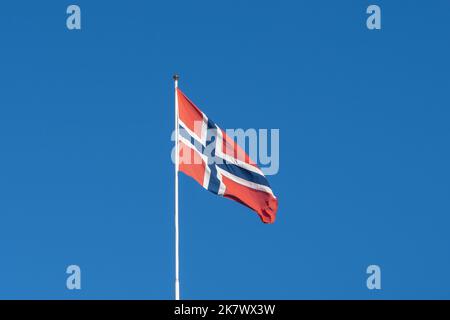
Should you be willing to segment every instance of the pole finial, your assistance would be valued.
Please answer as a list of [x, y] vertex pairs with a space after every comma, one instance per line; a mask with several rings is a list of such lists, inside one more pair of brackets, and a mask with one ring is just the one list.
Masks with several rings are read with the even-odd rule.
[[178, 74], [174, 74], [173, 76], [173, 80], [176, 81], [180, 80], [178, 79], [180, 78]]

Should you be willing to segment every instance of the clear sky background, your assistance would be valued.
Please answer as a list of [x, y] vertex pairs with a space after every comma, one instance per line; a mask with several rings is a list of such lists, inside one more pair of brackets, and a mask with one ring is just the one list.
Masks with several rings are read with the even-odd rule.
[[[174, 260], [173, 201], [173, 167], [170, 157], [173, 122], [173, 72], [181, 73], [180, 88], [222, 128], [280, 128], [280, 172], [268, 178], [279, 200], [278, 220], [272, 225], [264, 225], [252, 211], [235, 202], [212, 195], [183, 174], [180, 178], [181, 277], [182, 299], [252, 298], [257, 299], [309, 299], [450, 298], [450, 151], [450, 79], [450, 2], [442, 0], [426, 1], [80, 1], [7, 1], [0, 6], [0, 298], [173, 299]], [[382, 31], [369, 31], [366, 27], [366, 7], [372, 3], [382, 6]], [[77, 263], [82, 269], [82, 291], [66, 290], [66, 266]], [[74, 2], [82, 9], [82, 31], [66, 30], [66, 7]], [[366, 268], [373, 263], [382, 268], [382, 291], [369, 291], [366, 286]]]

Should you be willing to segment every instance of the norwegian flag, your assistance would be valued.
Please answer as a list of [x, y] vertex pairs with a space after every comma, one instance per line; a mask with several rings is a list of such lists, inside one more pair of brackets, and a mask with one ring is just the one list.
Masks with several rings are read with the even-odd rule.
[[262, 172], [239, 145], [232, 139], [187, 98], [182, 91], [177, 88], [179, 136], [179, 170], [191, 177], [206, 189], [213, 193], [242, 203], [256, 212], [264, 223], [273, 223], [275, 220], [278, 202], [272, 191], [266, 178]]

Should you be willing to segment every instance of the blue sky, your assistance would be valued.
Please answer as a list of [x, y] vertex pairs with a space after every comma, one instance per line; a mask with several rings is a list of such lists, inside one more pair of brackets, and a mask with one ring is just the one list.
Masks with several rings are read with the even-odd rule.
[[[280, 172], [268, 178], [279, 199], [278, 219], [274, 225], [264, 225], [249, 209], [232, 201], [214, 196], [182, 174], [180, 180], [181, 276], [182, 299], [337, 299], [450, 298], [450, 237], [449, 164], [450, 21], [448, 1], [213, 1], [153, 1], [75, 1], [82, 9], [82, 31], [68, 31], [65, 24], [68, 1], [19, 1], [2, 3], [0, 23], [0, 298], [53, 299], [173, 299], [174, 256], [173, 227], [173, 168], [170, 157], [173, 122], [173, 72], [181, 74], [180, 88], [222, 128], [280, 128]], [[82, 291], [66, 290], [66, 266], [77, 263], [82, 269]], [[374, 3], [382, 8], [382, 30], [370, 32], [366, 27], [366, 7]], [[382, 269], [382, 291], [371, 291], [366, 288], [366, 268], [375, 263]]]

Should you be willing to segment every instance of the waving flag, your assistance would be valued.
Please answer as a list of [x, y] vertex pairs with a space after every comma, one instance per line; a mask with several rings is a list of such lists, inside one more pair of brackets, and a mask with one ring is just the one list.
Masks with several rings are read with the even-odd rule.
[[177, 88], [176, 93], [178, 104], [179, 170], [196, 180], [204, 188], [213, 193], [242, 203], [256, 212], [264, 223], [273, 223], [275, 220], [278, 203], [263, 173], [243, 149], [186, 97], [181, 90]]

